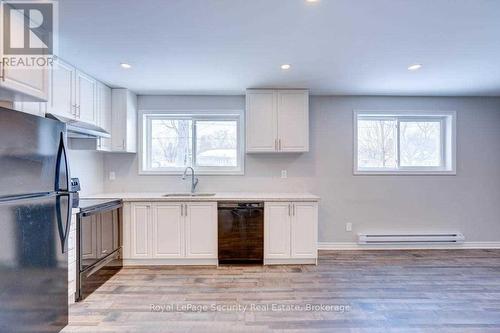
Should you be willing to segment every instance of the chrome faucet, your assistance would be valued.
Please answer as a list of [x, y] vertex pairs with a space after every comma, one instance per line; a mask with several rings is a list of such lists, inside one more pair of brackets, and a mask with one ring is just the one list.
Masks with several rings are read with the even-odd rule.
[[186, 168], [182, 177], [183, 180], [185, 180], [189, 168], [191, 171], [191, 194], [194, 194], [196, 187], [199, 181], [199, 179], [195, 177], [195, 172], [193, 168], [191, 167], [186, 167]]

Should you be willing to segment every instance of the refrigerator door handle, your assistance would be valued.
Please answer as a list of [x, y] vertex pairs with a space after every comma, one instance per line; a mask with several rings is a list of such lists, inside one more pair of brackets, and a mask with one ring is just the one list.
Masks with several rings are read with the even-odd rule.
[[[56, 192], [70, 192], [70, 187], [71, 179], [68, 159], [67, 152], [65, 145], [64, 139], [64, 135], [61, 131], [60, 136], [60, 140], [57, 158], [56, 170], [55, 189]], [[64, 158], [66, 177], [66, 189], [62, 189], [60, 183], [59, 184], [60, 179], [61, 163], [61, 159], [64, 154]]]
[[[67, 242], [71, 226], [72, 208], [71, 204], [72, 200], [71, 194], [67, 193], [68, 194], [61, 194], [57, 195], [56, 202], [56, 210], [58, 229], [61, 245], [62, 253], [67, 253]], [[62, 215], [61, 208], [61, 197], [67, 197], [68, 199], [66, 218], [65, 227], [63, 227]]]

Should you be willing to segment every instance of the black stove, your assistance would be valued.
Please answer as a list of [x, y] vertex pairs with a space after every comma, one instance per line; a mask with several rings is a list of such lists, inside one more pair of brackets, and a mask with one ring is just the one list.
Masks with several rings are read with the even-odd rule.
[[79, 274], [77, 280], [77, 301], [82, 300], [94, 291], [120, 270], [122, 264], [120, 255], [121, 249], [121, 216], [122, 199], [80, 199], [78, 207], [80, 211], [77, 215], [77, 265]]

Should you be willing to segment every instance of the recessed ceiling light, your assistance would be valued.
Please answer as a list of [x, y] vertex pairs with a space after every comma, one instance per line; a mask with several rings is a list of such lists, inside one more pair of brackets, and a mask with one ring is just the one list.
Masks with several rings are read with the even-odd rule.
[[281, 69], [284, 70], [288, 70], [292, 67], [291, 66], [290, 64], [283, 64], [282, 66], [281, 64]]
[[125, 69], [130, 69], [132, 66], [130, 64], [126, 63], [121, 63], [120, 66]]
[[410, 65], [407, 69], [410, 71], [415, 71], [420, 69], [424, 66], [421, 64], [414, 64]]
[[319, 0], [306, 0], [306, 2], [311, 3], [319, 2]]

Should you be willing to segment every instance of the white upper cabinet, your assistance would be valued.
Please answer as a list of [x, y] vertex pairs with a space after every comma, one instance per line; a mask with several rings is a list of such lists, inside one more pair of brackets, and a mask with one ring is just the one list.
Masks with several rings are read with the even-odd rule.
[[75, 75], [76, 79], [76, 95], [76, 101], [77, 117], [82, 121], [92, 124], [97, 124], [97, 83], [95, 79], [77, 70]]
[[[9, 60], [8, 56], [4, 54], [4, 46], [3, 35], [4, 31], [0, 31], [0, 59], [8, 58], [0, 63], [0, 100], [32, 102], [46, 101], [48, 97], [48, 67], [38, 67], [34, 68], [24, 67], [17, 67], [7, 63], [4, 67], [4, 61]], [[13, 29], [11, 32], [11, 39], [16, 40], [23, 39], [24, 29]], [[3, 11], [4, 7], [0, 5], [0, 16], [3, 22], [4, 15]], [[18, 58], [25, 58], [24, 54], [15, 57]], [[19, 36], [17, 39], [15, 35]]]
[[275, 112], [276, 108], [276, 93], [272, 90], [253, 90], [247, 91], [246, 98], [246, 142], [247, 152], [275, 152], [277, 148], [277, 113]]
[[112, 89], [112, 150], [116, 152], [137, 153], [137, 95], [126, 89]]
[[304, 152], [309, 150], [309, 99], [308, 92], [297, 90], [285, 90], [277, 92], [278, 136], [278, 150], [284, 152]]
[[248, 89], [246, 95], [246, 148], [248, 153], [285, 152], [307, 152], [309, 149], [309, 94], [307, 90], [292, 90]]
[[46, 112], [77, 120], [95, 125], [99, 123], [97, 105], [98, 105], [97, 92], [97, 81], [93, 78], [76, 69], [76, 68], [60, 59], [56, 59], [50, 73], [50, 84], [49, 97]]
[[48, 97], [48, 68], [24, 69], [26, 68], [14, 68], [7, 66], [0, 65], [1, 69], [0, 88], [0, 99], [4, 100], [19, 101], [17, 100], [32, 101], [46, 101]]
[[54, 62], [53, 66], [50, 72], [50, 83], [49, 96], [47, 104], [47, 113], [53, 113], [68, 118], [76, 118], [77, 114], [75, 96], [76, 71], [74, 67], [67, 63], [59, 59]]
[[[112, 92], [111, 88], [100, 82], [97, 82], [97, 103], [98, 125], [109, 133], [113, 132], [112, 131]], [[98, 138], [97, 149], [103, 151], [112, 151], [112, 145], [111, 138]]]

